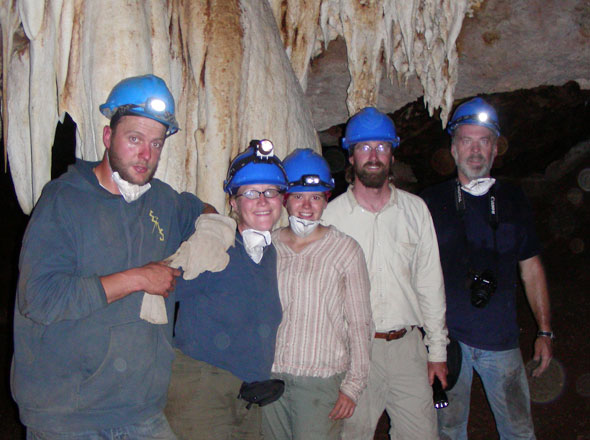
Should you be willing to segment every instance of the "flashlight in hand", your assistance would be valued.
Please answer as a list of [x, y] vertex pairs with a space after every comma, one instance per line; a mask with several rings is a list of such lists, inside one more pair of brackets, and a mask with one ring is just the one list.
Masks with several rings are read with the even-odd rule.
[[434, 408], [439, 409], [447, 407], [449, 404], [448, 398], [445, 391], [442, 387], [440, 380], [435, 375], [433, 386], [432, 384], [433, 390], [433, 396]]

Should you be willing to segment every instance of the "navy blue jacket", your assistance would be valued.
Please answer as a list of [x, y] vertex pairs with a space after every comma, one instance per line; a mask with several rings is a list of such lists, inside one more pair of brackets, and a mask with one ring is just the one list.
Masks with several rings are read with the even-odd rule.
[[[428, 189], [422, 195], [431, 212], [437, 235], [444, 278], [447, 308], [446, 317], [450, 336], [468, 345], [485, 350], [500, 351], [518, 347], [519, 329], [516, 318], [516, 292], [518, 284], [518, 262], [539, 255], [539, 244], [535, 231], [530, 205], [521, 190], [509, 184], [497, 181], [494, 185], [499, 223], [496, 234], [496, 252], [494, 248], [494, 234], [490, 221], [490, 208], [488, 195], [476, 197], [464, 192], [465, 210], [461, 212], [455, 203], [456, 180], [451, 180]], [[472, 278], [469, 271], [480, 272], [487, 269], [493, 271], [499, 283], [486, 308], [477, 308], [471, 305], [470, 287]]]
[[273, 245], [265, 247], [264, 254], [260, 264], [254, 263], [245, 251], [240, 233], [236, 233], [235, 246], [228, 250], [230, 260], [227, 267], [221, 272], [205, 272], [195, 279], [189, 281], [181, 280], [177, 283], [176, 294], [179, 304], [178, 316], [175, 331], [175, 345], [185, 354], [193, 358], [229, 371], [242, 380], [249, 382], [269, 379], [274, 358], [276, 333], [282, 318], [282, 312], [278, 290], [276, 260], [276, 251]]

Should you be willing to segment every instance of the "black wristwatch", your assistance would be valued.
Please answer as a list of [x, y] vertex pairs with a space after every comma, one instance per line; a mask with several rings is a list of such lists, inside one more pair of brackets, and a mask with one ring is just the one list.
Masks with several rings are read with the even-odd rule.
[[551, 342], [555, 340], [555, 335], [553, 331], [538, 331], [537, 333], [537, 337], [546, 337], [550, 338]]

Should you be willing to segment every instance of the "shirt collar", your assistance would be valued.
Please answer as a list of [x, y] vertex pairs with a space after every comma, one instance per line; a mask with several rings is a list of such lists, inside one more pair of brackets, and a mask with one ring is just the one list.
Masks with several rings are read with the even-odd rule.
[[[346, 193], [346, 197], [348, 201], [349, 208], [350, 210], [349, 212], [351, 215], [356, 208], [365, 210], [358, 202], [352, 191], [354, 185], [349, 185]], [[390, 197], [388, 201], [383, 207], [380, 211], [381, 212], [389, 208], [397, 205], [397, 200], [398, 200], [396, 187], [392, 184], [387, 185], [391, 188]]]

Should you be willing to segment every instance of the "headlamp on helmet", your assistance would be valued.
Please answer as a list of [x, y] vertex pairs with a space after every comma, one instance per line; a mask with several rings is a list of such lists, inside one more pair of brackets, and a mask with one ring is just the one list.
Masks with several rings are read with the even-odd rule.
[[316, 189], [318, 189], [314, 187], [321, 187], [325, 190], [333, 189], [334, 185], [332, 178], [330, 182], [323, 181], [319, 175], [315, 174], [310, 174], [306, 175], [302, 175], [300, 179], [295, 181], [289, 181], [289, 187], [292, 188], [297, 186], [308, 187], [313, 187]]
[[152, 111], [159, 113], [163, 113], [166, 109], [166, 103], [162, 100], [158, 98], [152, 98], [148, 100], [147, 105]]
[[235, 194], [240, 186], [250, 184], [270, 184], [277, 185], [281, 191], [285, 190], [287, 187], [286, 173], [281, 162], [274, 154], [274, 146], [270, 140], [262, 139], [264, 140], [252, 140], [249, 145], [248, 149], [243, 153], [237, 156], [230, 165], [226, 179], [224, 182], [224, 191], [231, 195]]
[[453, 135], [456, 129], [462, 125], [477, 125], [485, 127], [491, 130], [496, 136], [500, 136], [500, 128], [496, 111], [492, 106], [480, 97], [476, 97], [458, 106], [453, 115], [447, 127], [447, 130], [449, 134]]
[[284, 159], [284, 165], [289, 183], [289, 187], [287, 191], [290, 193], [299, 192], [324, 192], [331, 191], [335, 186], [334, 180], [331, 175], [329, 165], [321, 155], [308, 148], [300, 148], [295, 150]]
[[257, 141], [256, 148], [256, 155], [260, 158], [264, 158], [273, 157], [274, 155], [274, 146], [270, 140], [263, 139], [265, 140]]
[[257, 163], [265, 162], [274, 157], [274, 146], [270, 140], [263, 139], [265, 140], [252, 140], [249, 145], [249, 149], [254, 149], [255, 154], [246, 155], [232, 163], [228, 172], [228, 180], [230, 180], [237, 172], [250, 163], [254, 162]]
[[160, 78], [152, 74], [148, 75], [127, 78], [121, 81], [113, 88], [104, 104], [100, 105], [100, 110], [103, 115], [110, 119], [127, 115], [132, 115], [150, 118], [159, 122], [167, 127], [166, 137], [178, 132], [178, 124], [175, 118], [175, 106], [173, 97], [164, 81]]

